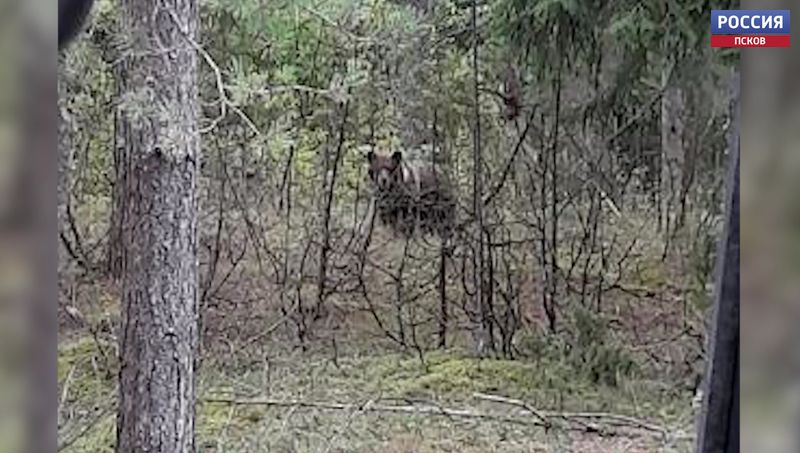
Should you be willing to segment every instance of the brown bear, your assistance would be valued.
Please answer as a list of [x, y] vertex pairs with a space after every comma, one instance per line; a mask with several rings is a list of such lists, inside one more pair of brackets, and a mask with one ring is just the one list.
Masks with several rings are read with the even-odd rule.
[[370, 151], [367, 155], [369, 180], [372, 190], [372, 195], [367, 223], [371, 223], [376, 213], [383, 224], [408, 237], [419, 231], [426, 233], [435, 233], [444, 238], [451, 234], [455, 221], [455, 201], [449, 179], [436, 165], [407, 161], [399, 150], [390, 155], [383, 155]]

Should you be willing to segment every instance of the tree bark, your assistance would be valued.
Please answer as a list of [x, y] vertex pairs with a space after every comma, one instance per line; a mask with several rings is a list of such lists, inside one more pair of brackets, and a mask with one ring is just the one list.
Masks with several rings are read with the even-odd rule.
[[[123, 237], [125, 221], [126, 177], [129, 173], [129, 163], [126, 152], [128, 148], [125, 144], [125, 138], [128, 133], [127, 128], [127, 122], [120, 111], [115, 111], [115, 134], [113, 154], [113, 168], [114, 172], [107, 257], [107, 273], [117, 279], [121, 278], [125, 261]], [[115, 65], [114, 70], [116, 89], [115, 93], [117, 101], [122, 100], [122, 95], [125, 91], [124, 65]]]
[[661, 174], [662, 226], [666, 238], [671, 234], [672, 223], [672, 208], [682, 190], [684, 181], [683, 174], [685, 155], [683, 140], [685, 124], [683, 119], [685, 114], [685, 94], [682, 88], [676, 85], [674, 81], [668, 79], [672, 76], [664, 69], [662, 85], [666, 87], [662, 96], [661, 109], [661, 139], [662, 155]]
[[196, 36], [198, 27], [198, 11], [194, 0], [122, 0], [121, 30], [126, 41], [122, 72], [125, 89], [120, 109], [124, 148], [129, 164], [125, 181], [124, 253], [121, 349], [116, 451], [120, 453], [149, 452], [190, 453], [194, 450], [195, 357], [198, 337], [197, 180], [199, 150]]

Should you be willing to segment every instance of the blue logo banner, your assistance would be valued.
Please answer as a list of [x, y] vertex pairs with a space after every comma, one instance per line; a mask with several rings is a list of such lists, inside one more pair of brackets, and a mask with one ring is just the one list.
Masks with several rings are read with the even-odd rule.
[[712, 10], [711, 19], [711, 35], [790, 35], [790, 10]]

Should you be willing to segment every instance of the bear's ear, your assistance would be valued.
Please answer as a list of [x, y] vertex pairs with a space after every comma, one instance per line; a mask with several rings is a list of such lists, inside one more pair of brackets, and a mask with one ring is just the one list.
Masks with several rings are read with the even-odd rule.
[[400, 164], [400, 163], [402, 159], [402, 155], [401, 151], [395, 151], [392, 155], [392, 159], [395, 164], [396, 165]]
[[58, 0], [58, 48], [61, 49], [80, 32], [89, 13], [93, 4], [93, 0]]
[[375, 152], [373, 151], [369, 151], [366, 156], [369, 163], [372, 164], [375, 159]]

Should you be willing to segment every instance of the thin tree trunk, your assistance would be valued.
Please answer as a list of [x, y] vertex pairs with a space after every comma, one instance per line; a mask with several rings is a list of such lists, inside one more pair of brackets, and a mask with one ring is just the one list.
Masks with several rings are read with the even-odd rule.
[[[440, 235], [438, 288], [440, 305], [439, 310], [438, 343], [438, 347], [442, 349], [446, 348], [447, 337], [448, 313], [448, 307], [446, 287], [446, 267], [447, 247], [449, 246], [450, 232], [446, 235]], [[434, 173], [438, 166], [441, 161], [439, 154], [438, 110], [434, 109], [432, 146], [433, 150]]]
[[[126, 179], [130, 171], [130, 163], [124, 138], [129, 134], [128, 125], [119, 109], [115, 109], [114, 114], [113, 168], [113, 178], [110, 219], [106, 260], [106, 270], [110, 276], [116, 279], [121, 279], [125, 260], [123, 235], [124, 231], [126, 207]], [[127, 92], [124, 64], [116, 64], [120, 57], [118, 47], [114, 44], [109, 44], [103, 53], [105, 62], [113, 68], [114, 82], [114, 101], [119, 102], [123, 99], [123, 95]]]
[[552, 137], [549, 168], [551, 176], [551, 195], [550, 230], [549, 271], [547, 275], [547, 286], [548, 296], [545, 300], [549, 301], [544, 307], [548, 321], [548, 327], [552, 333], [556, 333], [557, 323], [557, 285], [558, 263], [558, 219], [559, 215], [558, 208], [558, 152], [562, 82], [562, 61], [559, 53], [556, 77], [554, 82], [555, 100], [555, 116]]
[[667, 62], [662, 74], [662, 86], [666, 87], [663, 94], [661, 104], [661, 145], [662, 151], [661, 174], [661, 188], [660, 192], [661, 202], [661, 224], [665, 237], [668, 243], [673, 228], [674, 221], [672, 212], [676, 201], [680, 195], [684, 184], [683, 174], [685, 155], [683, 142], [685, 105], [684, 91], [671, 77], [671, 65]]
[[441, 240], [439, 261], [439, 281], [438, 288], [439, 292], [440, 306], [438, 336], [438, 347], [443, 349], [446, 348], [447, 338], [447, 328], [449, 315], [448, 312], [448, 305], [446, 291], [446, 270], [447, 244], [446, 239], [442, 238]]
[[[542, 298], [542, 305], [548, 320], [548, 326], [552, 332], [555, 326], [554, 315], [550, 309], [550, 283], [551, 279], [550, 274], [551, 269], [549, 264], [550, 256], [548, 242], [549, 241], [547, 229], [548, 214], [546, 202], [548, 198], [546, 177], [548, 172], [550, 158], [544, 154], [544, 143], [542, 143], [542, 157], [540, 161], [542, 165], [541, 178], [539, 186], [539, 197], [537, 209], [539, 210], [538, 221], [536, 226], [539, 237], [539, 259], [542, 270], [541, 274]], [[531, 176], [530, 186], [534, 187], [533, 177]]]
[[481, 132], [478, 57], [477, 4], [477, 0], [473, 0], [471, 15], [473, 38], [473, 62], [474, 100], [473, 157], [473, 210], [475, 217], [477, 231], [475, 232], [477, 255], [475, 262], [475, 275], [477, 283], [475, 290], [475, 307], [480, 319], [475, 326], [474, 339], [476, 352], [482, 356], [488, 344], [487, 329], [488, 316], [484, 302], [485, 292], [484, 270], [483, 205], [483, 198], [482, 177], [483, 163], [481, 145]]
[[[57, 190], [58, 196], [58, 230], [60, 235], [65, 238], [69, 236], [65, 233], [68, 229], [68, 211], [71, 197], [72, 177], [72, 171], [74, 159], [74, 139], [72, 119], [70, 114], [66, 107], [59, 104], [57, 108], [59, 112], [58, 133], [58, 186]], [[67, 261], [63, 259], [59, 259], [59, 264]], [[69, 245], [62, 242], [62, 245]]]
[[192, 453], [195, 447], [194, 438], [195, 361], [198, 336], [197, 171], [200, 145], [198, 127], [197, 57], [195, 47], [198, 24], [197, 8], [194, 0], [123, 0], [121, 16], [123, 34], [129, 42], [122, 67], [125, 90], [122, 103], [123, 145], [129, 164], [125, 187], [124, 247], [121, 352], [116, 452], [121, 453], [156, 452]]
[[330, 239], [330, 226], [332, 215], [334, 192], [345, 139], [345, 130], [349, 109], [349, 101], [340, 106], [341, 116], [341, 123], [339, 129], [339, 135], [334, 156], [330, 156], [330, 146], [326, 146], [324, 158], [324, 184], [325, 192], [322, 207], [321, 237], [322, 243], [320, 249], [317, 282], [317, 297], [315, 311], [315, 318], [321, 317], [327, 295], [326, 293], [328, 258], [331, 248]]
[[[115, 134], [113, 154], [113, 160], [114, 178], [113, 182], [107, 259], [107, 271], [109, 275], [117, 279], [121, 278], [125, 261], [123, 236], [124, 230], [126, 206], [126, 179], [129, 172], [129, 161], [127, 157], [127, 147], [125, 143], [125, 137], [129, 134], [127, 130], [127, 123], [118, 110], [115, 114]], [[123, 84], [125, 76], [122, 72], [123, 65], [117, 65], [114, 70], [115, 80], [117, 87], [116, 95], [119, 100], [124, 90]]]

